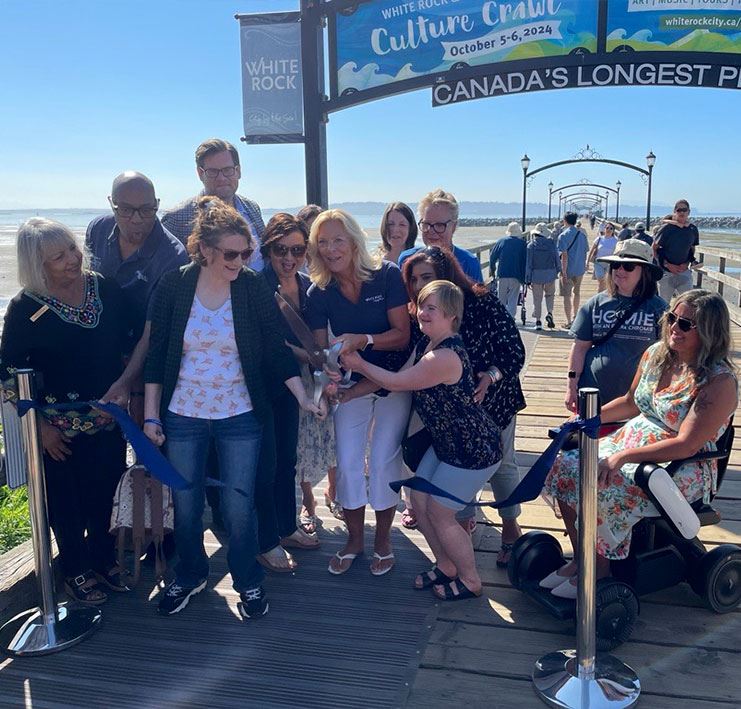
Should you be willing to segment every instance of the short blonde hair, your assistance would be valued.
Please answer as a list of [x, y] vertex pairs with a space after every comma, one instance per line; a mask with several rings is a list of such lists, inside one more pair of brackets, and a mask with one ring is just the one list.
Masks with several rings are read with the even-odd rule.
[[453, 194], [445, 191], [441, 188], [437, 188], [426, 195], [420, 200], [417, 209], [420, 219], [428, 207], [435, 205], [443, 205], [448, 207], [451, 212], [451, 216], [453, 221], [457, 222], [459, 215], [459, 206], [457, 201]]
[[335, 221], [340, 223], [345, 234], [351, 240], [352, 258], [356, 278], [360, 281], [370, 281], [374, 272], [380, 268], [380, 259], [371, 255], [368, 251], [366, 245], [366, 234], [354, 218], [348, 213], [340, 209], [329, 209], [320, 213], [312, 224], [309, 237], [309, 267], [311, 280], [321, 289], [326, 288], [333, 278], [333, 274], [326, 265], [318, 250], [318, 239], [322, 226], [328, 222]]
[[438, 305], [446, 316], [453, 318], [453, 328], [454, 332], [458, 332], [462, 321], [464, 306], [464, 294], [460, 287], [449, 281], [445, 280], [434, 280], [425, 285], [420, 292], [417, 299], [417, 309], [429, 297], [433, 295], [437, 297]]
[[[44, 263], [45, 253], [49, 247], [74, 244], [81, 251], [80, 246], [72, 231], [65, 225], [49, 219], [36, 217], [28, 220], [19, 227], [16, 238], [18, 277], [19, 283], [24, 290], [43, 295], [49, 294]], [[88, 260], [83, 252], [83, 269], [87, 268]]]

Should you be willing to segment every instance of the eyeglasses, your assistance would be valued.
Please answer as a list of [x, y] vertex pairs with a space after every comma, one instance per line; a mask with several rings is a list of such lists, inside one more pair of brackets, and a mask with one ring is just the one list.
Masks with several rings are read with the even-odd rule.
[[677, 208], [676, 207], [675, 212], [680, 213], [686, 213], [690, 211], [689, 208], [681, 207], [682, 208]]
[[134, 207], [127, 205], [117, 205], [111, 201], [111, 206], [114, 211], [120, 218], [129, 219], [136, 213], [138, 213], [141, 219], [149, 219], [155, 216], [158, 210], [159, 205], [159, 201], [158, 199], [155, 205], [146, 205], [138, 207]]
[[236, 166], [229, 166], [221, 169], [215, 168], [199, 168], [201, 172], [210, 178], [217, 178], [221, 174], [225, 177], [232, 177], [236, 174], [238, 167]]
[[307, 249], [306, 245], [295, 245], [290, 247], [280, 244], [274, 244], [271, 249], [275, 255], [279, 257], [284, 257], [290, 252], [296, 258], [300, 258], [306, 255]]
[[225, 261], [229, 261], [230, 262], [235, 260], [239, 257], [244, 262], [248, 261], [252, 256], [254, 249], [251, 247], [241, 251], [223, 249], [217, 246], [213, 246], [213, 248], [221, 252]]
[[639, 264], [633, 263], [613, 263], [615, 262], [609, 264], [610, 271], [614, 271], [623, 268], [626, 272], [630, 273], [634, 271]]
[[692, 329], [697, 328], [696, 323], [689, 319], [678, 316], [671, 312], [667, 312], [666, 315], [667, 322], [670, 328], [676, 323], [682, 332], [688, 332]]
[[438, 234], [443, 234], [446, 230], [448, 225], [455, 220], [448, 220], [444, 222], [440, 222], [432, 223], [420, 220], [417, 224], [422, 232], [425, 232], [431, 229]]

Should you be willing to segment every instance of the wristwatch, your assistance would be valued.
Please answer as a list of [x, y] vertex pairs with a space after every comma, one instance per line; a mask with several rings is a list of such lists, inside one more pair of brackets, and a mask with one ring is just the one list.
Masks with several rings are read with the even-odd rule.
[[368, 348], [368, 347], [372, 347], [374, 343], [374, 339], [372, 334], [366, 334], [367, 342], [364, 348], [363, 347], [364, 350]]
[[573, 379], [577, 378], [577, 374], [575, 371], [571, 370], [569, 370], [567, 375], [569, 379]]

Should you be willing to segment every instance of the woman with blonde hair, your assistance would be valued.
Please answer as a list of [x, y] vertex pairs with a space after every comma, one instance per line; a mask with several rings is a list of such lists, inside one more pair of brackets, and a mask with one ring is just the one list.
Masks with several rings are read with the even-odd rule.
[[[610, 561], [623, 559], [628, 555], [632, 528], [643, 517], [656, 515], [657, 511], [635, 479], [636, 465], [643, 462], [659, 463], [688, 458], [701, 451], [715, 450], [715, 443], [724, 432], [737, 405], [738, 389], [734, 366], [730, 360], [731, 339], [729, 309], [720, 295], [696, 288], [676, 297], [662, 319], [661, 339], [649, 347], [643, 355], [629, 391], [605, 405], [601, 411], [601, 421], [605, 423], [630, 419], [619, 430], [599, 443], [599, 472], [597, 546], [597, 578], [610, 574]], [[577, 544], [575, 528], [578, 491], [578, 451], [567, 451], [560, 454], [545, 484], [545, 492], [557, 500], [572, 543]], [[691, 503], [701, 499], [707, 503], [716, 490], [717, 460], [695, 460], [681, 464], [672, 477], [682, 495]], [[541, 586], [552, 589], [554, 596], [576, 598], [576, 563], [572, 561], [542, 580]]]
[[[408, 297], [398, 267], [387, 261], [379, 262], [367, 252], [364, 233], [353, 217], [341, 209], [323, 211], [313, 223], [309, 239], [310, 273], [313, 284], [307, 293], [308, 309], [307, 318], [319, 346], [328, 347], [328, 327], [342, 344], [342, 354], [361, 351], [363, 359], [376, 364], [386, 364], [388, 352], [406, 349], [409, 341]], [[390, 571], [394, 564], [390, 530], [399, 496], [387, 484], [401, 476], [401, 442], [409, 415], [410, 397], [407, 393], [375, 392], [340, 405], [334, 416], [337, 457], [337, 500], [342, 505], [349, 534], [347, 542], [330, 563], [328, 572], [338, 575], [346, 572], [363, 549], [365, 506], [370, 504], [376, 514], [376, 530], [371, 574], [381, 575]], [[367, 485], [365, 450], [369, 451]], [[353, 374], [353, 383], [360, 378]]]
[[[457, 285], [445, 280], [433, 280], [423, 287], [418, 296], [416, 314], [423, 337], [415, 348], [414, 365], [397, 372], [390, 372], [363, 359], [355, 352], [343, 356], [343, 363], [390, 391], [414, 391], [414, 405], [433, 442], [416, 469], [416, 475], [461, 500], [472, 500], [495, 471], [501, 456], [500, 434], [497, 425], [476, 400], [477, 390], [475, 372], [458, 331], [464, 316], [464, 293]], [[456, 522], [456, 512], [466, 506], [447, 498], [412, 489], [411, 496], [419, 527], [434, 554], [435, 565], [415, 578], [413, 585], [418, 590], [432, 587], [434, 595], [443, 600], [460, 600], [481, 595], [482, 584], [477, 569], [470, 535]]]

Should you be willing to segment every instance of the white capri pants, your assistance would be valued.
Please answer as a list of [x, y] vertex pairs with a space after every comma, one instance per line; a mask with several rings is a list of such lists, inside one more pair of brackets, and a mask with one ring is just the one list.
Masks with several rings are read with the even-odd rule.
[[[398, 503], [399, 497], [389, 486], [390, 482], [406, 476], [402, 472], [402, 458], [401, 443], [407, 427], [412, 398], [410, 392], [393, 392], [384, 397], [372, 393], [340, 405], [334, 415], [337, 461], [337, 499], [344, 509], [354, 510], [369, 504], [376, 511], [389, 509]], [[366, 480], [366, 449], [368, 453], [368, 480]]]

